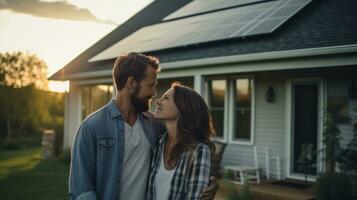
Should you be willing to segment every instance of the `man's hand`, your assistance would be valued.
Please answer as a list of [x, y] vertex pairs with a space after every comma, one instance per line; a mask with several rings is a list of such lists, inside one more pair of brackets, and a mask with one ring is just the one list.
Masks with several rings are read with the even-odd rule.
[[201, 192], [200, 197], [201, 200], [213, 200], [217, 191], [218, 191], [219, 187], [219, 185], [216, 178], [213, 176], [211, 176], [210, 179], [210, 185]]

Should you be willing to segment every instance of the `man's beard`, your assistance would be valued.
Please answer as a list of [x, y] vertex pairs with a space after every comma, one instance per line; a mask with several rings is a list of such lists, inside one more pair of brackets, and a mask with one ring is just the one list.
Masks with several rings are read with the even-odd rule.
[[131, 94], [130, 95], [130, 99], [133, 106], [136, 111], [136, 112], [140, 113], [143, 112], [147, 112], [149, 108], [150, 100], [151, 97], [145, 97], [141, 99], [139, 97], [138, 99], [139, 87], [136, 87], [133, 93]]

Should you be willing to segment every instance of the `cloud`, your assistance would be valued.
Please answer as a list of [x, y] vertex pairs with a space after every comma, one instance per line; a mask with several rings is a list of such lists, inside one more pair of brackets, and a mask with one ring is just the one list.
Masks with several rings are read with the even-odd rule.
[[99, 19], [94, 15], [87, 9], [79, 8], [74, 5], [68, 3], [64, 1], [48, 2], [37, 0], [0, 0], [0, 10], [10, 10], [14, 12], [28, 14], [38, 17], [50, 18], [55, 19], [62, 19], [76, 21], [92, 21], [102, 23], [112, 24], [115, 25], [113, 21]]

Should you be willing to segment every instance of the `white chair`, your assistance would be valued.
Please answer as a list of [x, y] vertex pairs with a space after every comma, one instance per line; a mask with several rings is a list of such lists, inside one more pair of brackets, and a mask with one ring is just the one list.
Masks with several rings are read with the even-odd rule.
[[280, 180], [281, 180], [280, 165], [281, 165], [280, 160], [280, 156], [270, 156], [269, 153], [269, 147], [266, 147], [265, 149], [265, 153], [266, 169], [266, 175], [267, 179], [270, 179], [270, 163], [271, 161], [275, 161], [276, 163], [277, 175], [277, 179]]
[[260, 183], [261, 178], [260, 177], [260, 170], [258, 166], [258, 161], [257, 148], [258, 147], [254, 146], [254, 166], [233, 165], [231, 165], [225, 166], [225, 169], [230, 170], [234, 172], [234, 178], [240, 180], [239, 184], [244, 184], [245, 181], [250, 181], [254, 180], [255, 182]]

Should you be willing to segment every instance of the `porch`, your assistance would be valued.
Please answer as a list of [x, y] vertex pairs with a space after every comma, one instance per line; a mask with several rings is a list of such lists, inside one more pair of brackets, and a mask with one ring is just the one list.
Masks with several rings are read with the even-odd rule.
[[[279, 185], [276, 184], [277, 181], [265, 180], [259, 184], [255, 183], [250, 183], [249, 188], [254, 200], [311, 200], [315, 199], [314, 185], [310, 182], [306, 183], [304, 181], [300, 181], [296, 180], [286, 179]], [[215, 200], [223, 200], [228, 199], [227, 195], [230, 191], [231, 188], [233, 188], [239, 193], [242, 189], [243, 186], [234, 181], [223, 180], [219, 180], [220, 188], [216, 195]]]

